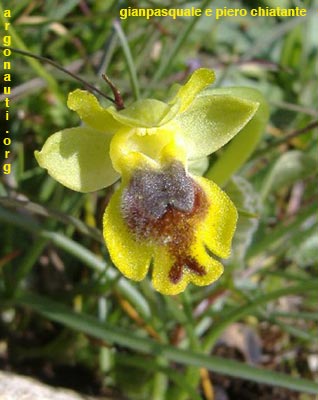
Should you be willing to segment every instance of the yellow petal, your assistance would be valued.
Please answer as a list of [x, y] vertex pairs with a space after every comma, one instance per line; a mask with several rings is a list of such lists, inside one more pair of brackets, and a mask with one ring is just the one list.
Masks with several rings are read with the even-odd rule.
[[196, 241], [204, 243], [212, 253], [219, 257], [226, 258], [230, 255], [231, 243], [236, 228], [236, 224], [238, 216], [236, 208], [228, 196], [218, 186], [211, 181], [202, 177], [193, 177], [199, 184], [206, 194], [210, 202], [207, 214], [205, 218], [199, 222], [196, 231]]
[[215, 78], [215, 74], [212, 70], [204, 68], [200, 68], [193, 72], [193, 73], [185, 85], [182, 86], [171, 103], [174, 104], [179, 104], [179, 109], [178, 114], [183, 113], [191, 104], [194, 100], [197, 95], [204, 89], [214, 82]]
[[166, 295], [175, 295], [184, 291], [189, 283], [192, 283], [199, 286], [209, 285], [219, 278], [223, 271], [223, 267], [221, 263], [209, 256], [206, 252], [203, 245], [199, 252], [199, 247], [194, 247], [191, 251], [193, 256], [189, 256], [189, 267], [195, 260], [198, 264], [198, 269], [203, 272], [198, 274], [185, 265], [180, 266], [182, 270], [180, 279], [176, 281], [171, 280], [171, 272], [174, 267], [175, 260], [166, 249], [158, 248], [155, 254], [152, 278], [153, 287], [159, 292]]
[[[182, 162], [175, 160], [168, 160], [166, 164], [153, 166], [139, 153], [130, 154], [131, 172], [124, 175], [122, 187], [115, 195], [106, 211], [104, 223], [104, 236], [112, 259], [116, 266], [128, 277], [135, 280], [141, 280], [145, 275], [152, 259], [153, 261], [153, 284], [155, 289], [164, 294], [177, 294], [184, 290], [190, 281], [200, 286], [209, 284], [219, 278], [223, 271], [222, 264], [212, 256], [228, 257], [237, 217], [236, 210], [230, 199], [218, 186], [204, 178], [194, 178], [188, 175]], [[208, 248], [214, 254], [208, 255]]]
[[175, 261], [169, 252], [164, 248], [161, 247], [157, 249], [154, 259], [153, 265], [152, 282], [154, 289], [163, 294], [168, 295], [175, 295], [184, 291], [188, 284], [188, 277], [184, 275], [181, 280], [177, 283], [173, 283], [169, 277], [170, 271]]
[[197, 263], [203, 267], [206, 273], [203, 275], [191, 273], [191, 271], [185, 271], [190, 275], [192, 283], [199, 286], [205, 286], [210, 284], [219, 279], [222, 274], [224, 269], [222, 264], [218, 261], [209, 255], [207, 253], [206, 249], [201, 242], [195, 242], [191, 247], [191, 254], [193, 258], [197, 261]]
[[[153, 273], [153, 285], [155, 289], [164, 294], [174, 295], [184, 291], [188, 284], [192, 283], [199, 286], [209, 285], [220, 277], [223, 272], [223, 266], [219, 261], [213, 258], [213, 255], [224, 258], [229, 256], [231, 244], [236, 225], [237, 217], [237, 212], [235, 207], [227, 195], [216, 185], [212, 182], [204, 178], [193, 177], [203, 191], [208, 201], [208, 205], [205, 215], [201, 218], [193, 218], [190, 223], [194, 233], [189, 232], [189, 235], [193, 234], [191, 242], [187, 248], [182, 249], [182, 253], [173, 254], [167, 247], [156, 247], [155, 251]], [[208, 248], [212, 254], [208, 254]], [[179, 235], [183, 235], [182, 230]]]
[[96, 97], [92, 94], [84, 90], [77, 89], [69, 94], [67, 104], [71, 110], [76, 111], [85, 124], [93, 128], [102, 132], [108, 132], [112, 134], [118, 130], [122, 125], [121, 123], [115, 120], [107, 108], [103, 108], [99, 103]]
[[121, 205], [122, 187], [114, 194], [107, 207], [104, 215], [103, 226], [104, 237], [111, 259], [118, 269], [128, 278], [137, 281], [144, 279], [150, 264], [152, 256], [152, 247], [146, 243], [141, 242], [137, 240], [129, 229], [126, 223], [123, 219], [121, 209]]

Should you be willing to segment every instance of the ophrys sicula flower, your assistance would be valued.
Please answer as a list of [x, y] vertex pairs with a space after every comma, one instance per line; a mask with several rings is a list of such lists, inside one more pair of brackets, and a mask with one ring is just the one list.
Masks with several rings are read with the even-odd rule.
[[214, 80], [214, 73], [207, 69], [197, 69], [186, 84], [178, 89], [174, 98], [166, 103], [153, 99], [139, 100], [119, 112], [112, 106], [103, 108], [92, 94], [79, 89], [69, 94], [68, 107], [78, 113], [83, 122], [83, 126], [62, 130], [49, 137], [40, 152], [36, 152], [36, 157], [41, 167], [46, 168], [52, 177], [71, 189], [83, 192], [94, 191], [110, 185], [121, 177], [121, 184], [111, 199], [105, 211], [103, 227], [105, 241], [112, 261], [126, 277], [138, 281], [143, 279], [151, 266], [153, 287], [163, 294], [176, 294], [182, 292], [190, 282], [199, 285], [207, 285], [219, 278], [223, 271], [223, 267], [219, 259], [228, 257], [237, 219], [237, 211], [230, 199], [216, 184], [209, 180], [191, 173], [190, 167], [194, 163], [205, 158], [228, 142], [253, 118], [259, 106], [258, 102], [242, 97], [205, 90]]

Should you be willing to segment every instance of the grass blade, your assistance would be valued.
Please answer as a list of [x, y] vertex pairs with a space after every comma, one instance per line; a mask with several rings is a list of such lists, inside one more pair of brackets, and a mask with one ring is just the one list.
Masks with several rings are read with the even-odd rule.
[[185, 350], [158, 343], [149, 339], [140, 337], [133, 333], [101, 322], [91, 316], [80, 313], [76, 313], [65, 306], [43, 297], [28, 293], [23, 293], [16, 299], [16, 303], [21, 306], [25, 306], [53, 321], [60, 323], [70, 328], [110, 343], [115, 343], [134, 350], [147, 354], [160, 355], [171, 361], [183, 364], [206, 368], [211, 371], [222, 373], [233, 377], [237, 377], [271, 385], [283, 387], [303, 393], [307, 393], [318, 394], [318, 383], [259, 368], [235, 361], [224, 359], [219, 357], [202, 354], [189, 350]]

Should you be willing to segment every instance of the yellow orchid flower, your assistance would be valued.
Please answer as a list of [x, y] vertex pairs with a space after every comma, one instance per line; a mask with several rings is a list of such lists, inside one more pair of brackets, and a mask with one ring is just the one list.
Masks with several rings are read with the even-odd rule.
[[49, 137], [40, 152], [35, 153], [38, 162], [52, 177], [73, 190], [84, 192], [94, 191], [113, 184], [121, 175], [121, 185], [108, 204], [104, 217], [104, 238], [113, 263], [127, 277], [136, 281], [143, 280], [151, 266], [153, 287], [163, 294], [175, 295], [183, 291], [190, 282], [200, 286], [209, 284], [219, 278], [224, 269], [219, 259], [228, 257], [237, 219], [237, 211], [230, 199], [216, 184], [209, 180], [191, 173], [191, 166], [202, 160], [228, 142], [254, 117], [260, 102], [215, 90], [204, 91], [214, 80], [214, 72], [203, 68], [195, 71], [186, 84], [178, 89], [175, 97], [166, 103], [153, 99], [140, 100], [120, 111], [111, 106], [104, 109], [90, 92], [76, 90], [69, 94], [68, 107], [78, 113], [83, 122], [83, 126], [62, 130]]

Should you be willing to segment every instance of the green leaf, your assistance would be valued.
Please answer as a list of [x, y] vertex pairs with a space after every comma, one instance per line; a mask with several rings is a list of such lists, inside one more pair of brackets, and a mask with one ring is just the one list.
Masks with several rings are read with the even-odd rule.
[[65, 251], [79, 260], [92, 269], [100, 273], [104, 274], [107, 280], [114, 283], [116, 289], [123, 297], [128, 299], [136, 308], [140, 314], [142, 316], [147, 319], [150, 318], [151, 312], [147, 302], [141, 293], [136, 287], [123, 277], [119, 279], [117, 271], [102, 259], [83, 246], [77, 241], [71, 239], [61, 233], [49, 231], [44, 229], [37, 223], [22, 214], [15, 214], [10, 211], [5, 209], [0, 204], [0, 222], [13, 225], [33, 234], [34, 235], [39, 238], [48, 240], [57, 247]]
[[315, 293], [318, 288], [318, 281], [314, 279], [303, 283], [291, 285], [277, 290], [273, 290], [264, 294], [261, 294], [249, 299], [248, 301], [235, 307], [230, 308], [229, 311], [222, 313], [222, 318], [214, 324], [212, 329], [208, 333], [205, 339], [204, 348], [206, 350], [210, 350], [227, 327], [245, 316], [255, 314], [260, 306], [265, 306], [270, 302], [285, 296], [294, 295], [292, 294], [299, 295], [310, 292]]
[[208, 155], [214, 152], [224, 145], [236, 135], [251, 119], [255, 114], [260, 103], [243, 99], [229, 95], [216, 94], [212, 95], [199, 96], [187, 110], [187, 111], [177, 116], [176, 121], [180, 124], [188, 155], [190, 159], [200, 158]]
[[313, 218], [317, 213], [317, 206], [315, 202], [305, 207], [301, 208], [298, 213], [291, 222], [289, 221], [283, 224], [279, 224], [272, 229], [268, 230], [265, 236], [261, 238], [258, 238], [258, 241], [253, 243], [253, 245], [248, 250], [248, 258], [252, 258], [257, 256], [263, 253], [268, 254], [272, 253], [279, 248], [282, 249], [284, 245], [285, 247], [290, 246], [290, 241], [296, 237], [303, 234], [304, 230], [304, 226], [309, 218]]
[[317, 225], [315, 231], [311, 235], [306, 237], [298, 246], [291, 246], [287, 253], [287, 258], [295, 262], [298, 266], [303, 267], [307, 267], [313, 265], [318, 265], [318, 230]]
[[282, 187], [290, 185], [297, 181], [313, 174], [317, 169], [317, 163], [315, 159], [307, 154], [297, 150], [293, 150], [287, 152], [280, 156], [266, 178], [261, 191], [261, 196], [263, 200], [268, 196], [270, 192], [274, 192]]
[[35, 215], [53, 219], [59, 221], [68, 226], [72, 226], [76, 229], [83, 234], [93, 238], [99, 242], [103, 243], [103, 238], [101, 232], [96, 228], [90, 226], [86, 224], [81, 220], [71, 215], [55, 210], [49, 208], [38, 203], [32, 202], [28, 200], [21, 199], [16, 199], [8, 197], [0, 197], [0, 205], [9, 208], [16, 209], [23, 212], [30, 213]]
[[304, 37], [305, 33], [303, 24], [298, 26], [297, 26], [286, 35], [284, 39], [282, 48], [281, 52], [281, 56], [280, 65], [286, 67], [291, 69], [289, 70], [297, 70], [302, 59], [304, 53], [303, 49], [304, 43]]
[[318, 394], [318, 384], [306, 379], [301, 379], [249, 365], [239, 362], [184, 349], [177, 348], [172, 346], [159, 343], [149, 339], [138, 336], [130, 331], [101, 322], [95, 318], [86, 314], [74, 312], [65, 306], [43, 297], [27, 293], [23, 293], [14, 301], [21, 306], [26, 306], [49, 319], [60, 323], [70, 328], [110, 343], [115, 343], [134, 350], [147, 354], [160, 355], [171, 361], [183, 364], [206, 368], [209, 370], [253, 381], [284, 387], [306, 393]]
[[[258, 194], [250, 183], [242, 177], [238, 176], [233, 176], [224, 189], [234, 203], [237, 208], [252, 214], [257, 214], [260, 209], [260, 200]], [[245, 259], [245, 255], [248, 248], [252, 241], [253, 235], [257, 228], [259, 222], [257, 218], [251, 218], [246, 216], [242, 216], [239, 212], [239, 217], [235, 234], [233, 240], [231, 257], [233, 260], [237, 260], [241, 262]]]
[[49, 19], [51, 18], [57, 21], [63, 20], [67, 15], [67, 14], [71, 13], [74, 8], [80, 3], [80, 0], [71, 0], [62, 4], [58, 7], [56, 7], [56, 3], [53, 2], [48, 6], [47, 15]]
[[109, 147], [112, 136], [89, 128], [79, 127], [62, 130], [56, 133], [48, 138], [40, 152], [36, 151], [35, 156], [40, 166], [46, 169], [51, 176], [65, 186], [73, 190], [81, 192], [88, 192], [95, 191], [108, 186], [115, 182], [119, 176], [113, 168], [109, 155]]

